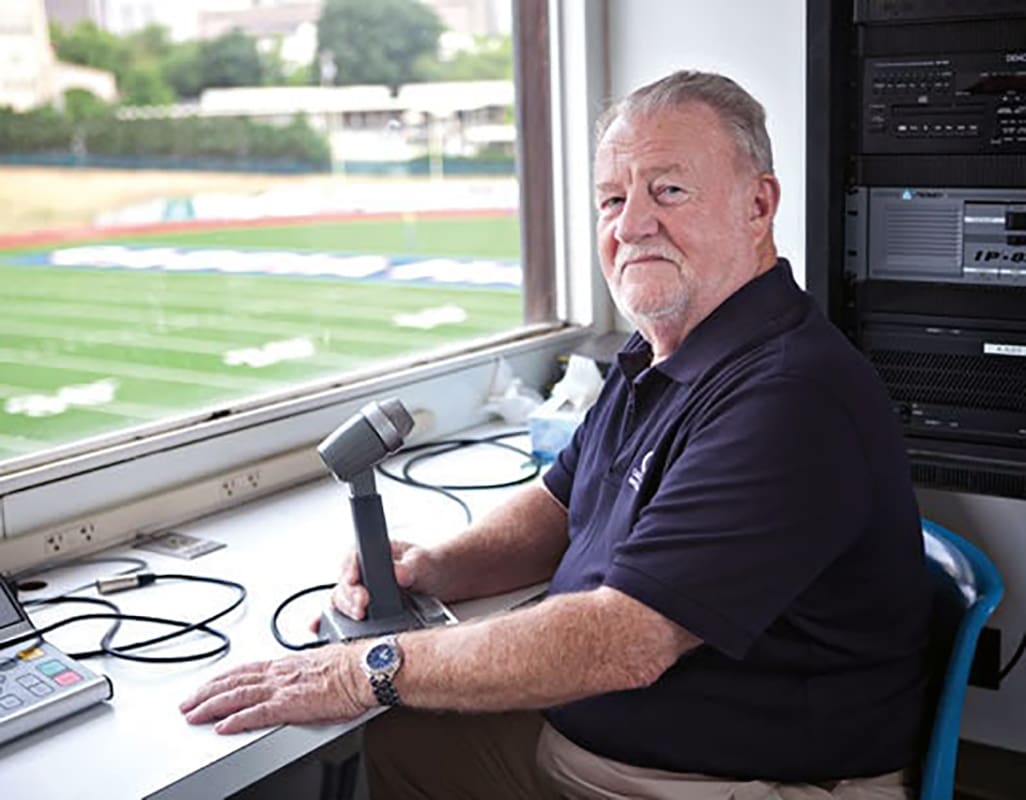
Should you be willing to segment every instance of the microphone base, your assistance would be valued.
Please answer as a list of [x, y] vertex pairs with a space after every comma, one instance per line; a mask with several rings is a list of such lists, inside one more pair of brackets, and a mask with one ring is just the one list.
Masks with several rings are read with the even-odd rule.
[[403, 608], [401, 613], [384, 617], [355, 620], [332, 608], [322, 613], [319, 629], [319, 636], [331, 642], [342, 642], [373, 637], [436, 626], [456, 624], [458, 620], [442, 602], [431, 596], [411, 593], [403, 593]]

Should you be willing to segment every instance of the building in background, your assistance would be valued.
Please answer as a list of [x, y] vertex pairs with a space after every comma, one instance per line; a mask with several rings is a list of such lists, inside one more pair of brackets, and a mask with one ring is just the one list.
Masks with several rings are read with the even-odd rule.
[[197, 105], [119, 108], [118, 116], [123, 119], [156, 119], [182, 116], [221, 117], [243, 117], [271, 124], [286, 125], [300, 114], [328, 138], [334, 163], [372, 162], [377, 164], [401, 162], [426, 156], [433, 160], [445, 157], [476, 157], [485, 152], [510, 158], [514, 155], [516, 130], [512, 120], [515, 87], [511, 81], [498, 80], [406, 84], [393, 96], [387, 86], [301, 87], [252, 87], [212, 88], [204, 91]]
[[447, 30], [459, 34], [470, 36], [505, 36], [510, 34], [512, 29], [511, 0], [420, 0], [427, 6], [433, 9]]
[[58, 23], [65, 27], [70, 27], [82, 21], [91, 21], [99, 27], [103, 27], [102, 23], [105, 0], [45, 0], [45, 11], [49, 21]]
[[61, 103], [65, 92], [71, 89], [82, 89], [88, 91], [107, 102], [115, 102], [118, 96], [114, 76], [107, 71], [56, 61], [50, 41], [46, 11], [42, 0], [19, 0], [18, 3], [0, 3], [0, 106], [8, 106], [17, 111], [24, 111], [42, 106]]

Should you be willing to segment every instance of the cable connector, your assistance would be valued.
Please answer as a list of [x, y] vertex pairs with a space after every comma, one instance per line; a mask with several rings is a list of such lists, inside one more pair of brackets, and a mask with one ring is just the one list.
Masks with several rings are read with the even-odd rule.
[[151, 584], [155, 581], [156, 577], [153, 573], [145, 572], [125, 575], [118, 575], [97, 579], [95, 583], [96, 589], [99, 594], [111, 594]]

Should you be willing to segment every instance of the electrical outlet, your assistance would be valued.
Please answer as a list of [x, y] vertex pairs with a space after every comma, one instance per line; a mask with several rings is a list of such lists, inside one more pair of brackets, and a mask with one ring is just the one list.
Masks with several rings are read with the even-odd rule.
[[54, 557], [77, 551], [92, 544], [96, 534], [96, 528], [95, 523], [89, 520], [85, 520], [49, 533], [44, 538], [44, 554], [48, 557]]
[[57, 531], [47, 535], [44, 539], [44, 551], [46, 556], [51, 557], [59, 555], [65, 551], [65, 539], [63, 531]]
[[233, 499], [251, 494], [259, 489], [261, 485], [261, 473], [259, 469], [251, 469], [244, 472], [229, 476], [223, 479], [219, 486], [220, 495], [222, 499]]
[[84, 521], [65, 530], [66, 541], [71, 541], [75, 547], [83, 547], [93, 543], [96, 532], [96, 528], [94, 523], [90, 521]]

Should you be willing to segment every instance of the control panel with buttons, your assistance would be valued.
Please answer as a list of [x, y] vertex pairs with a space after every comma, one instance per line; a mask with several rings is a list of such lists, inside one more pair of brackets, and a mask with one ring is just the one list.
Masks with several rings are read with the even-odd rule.
[[865, 58], [861, 78], [861, 148], [862, 153], [1026, 154], [1026, 63], [1006, 59], [1003, 52], [939, 54], [926, 57]]
[[107, 677], [95, 674], [69, 657], [50, 643], [41, 639], [22, 641], [34, 628], [6, 583], [0, 578], [0, 744], [112, 697], [112, 685]]

